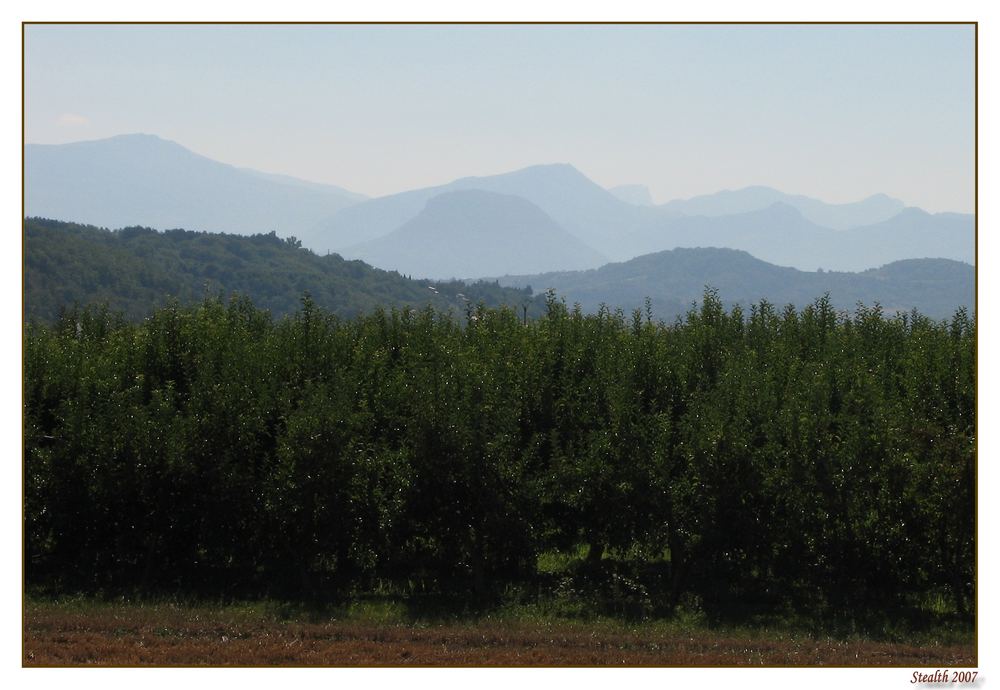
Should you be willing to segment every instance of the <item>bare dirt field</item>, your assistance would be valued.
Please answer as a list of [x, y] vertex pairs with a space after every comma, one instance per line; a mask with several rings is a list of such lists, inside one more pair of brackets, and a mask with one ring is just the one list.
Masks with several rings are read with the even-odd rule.
[[959, 666], [976, 665], [976, 644], [903, 644], [776, 635], [704, 631], [672, 631], [644, 625], [634, 626], [561, 622], [546, 623], [495, 621], [428, 625], [349, 620], [283, 621], [249, 610], [235, 612], [193, 607], [124, 605], [87, 607], [29, 603], [25, 608], [22, 654], [24, 666], [561, 666]]

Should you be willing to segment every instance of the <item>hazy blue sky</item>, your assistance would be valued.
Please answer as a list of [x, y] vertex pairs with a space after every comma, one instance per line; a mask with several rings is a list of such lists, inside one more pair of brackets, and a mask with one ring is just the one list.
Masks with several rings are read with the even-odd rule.
[[502, 172], [538, 163], [570, 162], [601, 185], [647, 183], [657, 202], [757, 183], [838, 202], [883, 192], [932, 211], [972, 211], [974, 198], [974, 29], [968, 26], [70, 26], [37, 25], [26, 27], [26, 140], [30, 143], [56, 143], [136, 132], [154, 133], [222, 162], [337, 184], [372, 196], [445, 182], [457, 177]]

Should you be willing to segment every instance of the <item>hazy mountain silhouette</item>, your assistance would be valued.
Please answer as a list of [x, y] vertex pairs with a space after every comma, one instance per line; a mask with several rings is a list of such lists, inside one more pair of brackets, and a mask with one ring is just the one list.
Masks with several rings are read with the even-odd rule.
[[343, 251], [388, 235], [421, 212], [428, 200], [446, 191], [474, 189], [518, 196], [534, 203], [570, 234], [612, 260], [623, 261], [644, 254], [673, 248], [714, 246], [741, 249], [769, 262], [805, 269], [862, 270], [905, 258], [938, 257], [973, 262], [973, 217], [947, 213], [926, 218], [904, 213], [902, 203], [880, 194], [853, 204], [832, 204], [763, 187], [755, 187], [652, 207], [626, 202], [592, 182], [572, 166], [561, 164], [536, 166], [497, 176], [462, 178], [448, 184], [378, 198], [344, 209], [314, 231], [301, 236], [305, 245], [317, 251]]
[[424, 278], [473, 277], [519, 271], [545, 271], [596, 267], [606, 262], [606, 258], [568, 233], [536, 205], [518, 196], [469, 189], [442, 193], [430, 199], [420, 213], [389, 234], [342, 250], [344, 257], [359, 259], [384, 269]]
[[[880, 194], [852, 204], [832, 204], [763, 187], [750, 187], [650, 207], [647, 189], [635, 184], [608, 192], [568, 164], [538, 165], [499, 175], [461, 178], [448, 184], [368, 200], [342, 189], [285, 176], [240, 169], [205, 158], [178, 145], [151, 135], [125, 135], [103, 140], [60, 145], [25, 146], [25, 213], [110, 227], [137, 225], [249, 234], [275, 230], [280, 236], [296, 236], [317, 253], [359, 249], [374, 262], [450, 271], [454, 264], [436, 260], [417, 263], [401, 256], [402, 246], [413, 252], [451, 252], [454, 246], [432, 249], [437, 241], [455, 242], [457, 209], [435, 235], [426, 216], [415, 226], [430, 242], [425, 246], [397, 245], [400, 237], [376, 244], [418, 217], [432, 199], [448, 192], [475, 190], [517, 197], [535, 206], [565, 233], [561, 248], [551, 244], [551, 224], [536, 223], [542, 238], [533, 243], [505, 215], [513, 206], [509, 200], [501, 204], [489, 196], [465, 197], [461, 212], [474, 218], [484, 261], [460, 267], [459, 276], [510, 270], [519, 273], [596, 264], [580, 247], [580, 243], [611, 260], [622, 261], [648, 253], [680, 247], [726, 247], [747, 251], [764, 261], [804, 269], [861, 270], [907, 258], [943, 258], [974, 262], [974, 216], [959, 214], [928, 214]], [[552, 261], [541, 264], [539, 252], [523, 251], [515, 257], [524, 264], [507, 267], [507, 246], [548, 247]], [[470, 207], [477, 198], [501, 216], [494, 220]], [[500, 235], [485, 237], [485, 227]]]
[[621, 200], [631, 204], [643, 206], [654, 206], [653, 201], [649, 189], [644, 185], [622, 185], [607, 189], [609, 192]]
[[792, 207], [778, 203], [761, 210], [746, 213], [715, 217], [699, 216], [686, 216], [665, 220], [633, 234], [622, 241], [632, 257], [678, 247], [722, 247], [744, 250], [767, 261], [781, 265], [813, 268], [815, 251], [825, 236], [834, 232], [811, 223]]
[[876, 194], [860, 201], [843, 204], [831, 204], [809, 197], [787, 194], [771, 188], [762, 186], [753, 186], [738, 190], [727, 190], [683, 200], [676, 200], [663, 204], [661, 208], [677, 214], [689, 216], [721, 216], [745, 213], [764, 209], [776, 203], [783, 203], [798, 209], [805, 218], [818, 225], [834, 229], [845, 229], [884, 221], [899, 213], [905, 207], [902, 202], [882, 194]]
[[56, 145], [28, 144], [25, 148], [25, 214], [112, 227], [144, 225], [162, 229], [182, 227], [192, 229], [246, 234], [275, 230], [282, 236], [296, 235], [301, 229], [365, 198], [334, 186], [311, 183], [284, 176], [239, 169], [194, 153], [177, 144], [151, 135], [138, 134], [118, 136], [102, 140]]
[[783, 203], [777, 203], [761, 210], [725, 216], [685, 216], [661, 221], [622, 239], [621, 243], [633, 256], [682, 247], [721, 247], [743, 250], [767, 262], [807, 270], [819, 268], [842, 271], [860, 271], [902, 259], [919, 258], [944, 258], [972, 263], [974, 259], [975, 235], [974, 216], [961, 214], [928, 214], [918, 209], [907, 209], [882, 223], [845, 230], [831, 230], [809, 221], [798, 209]]
[[552, 287], [571, 304], [577, 302], [588, 311], [595, 311], [602, 303], [627, 310], [643, 308], [645, 298], [650, 297], [657, 318], [670, 319], [684, 312], [691, 303], [699, 300], [706, 285], [717, 288], [722, 299], [728, 304], [750, 305], [765, 299], [779, 307], [789, 303], [802, 307], [828, 292], [832, 303], [839, 309], [853, 311], [858, 301], [870, 305], [878, 301], [886, 313], [916, 309], [927, 316], [942, 318], [950, 317], [958, 307], [975, 308], [975, 270], [971, 265], [944, 259], [905, 260], [857, 273], [835, 272], [807, 272], [766, 263], [743, 251], [714, 248], [693, 248], [659, 252], [592, 270], [502, 277], [499, 283], [514, 287], [531, 286], [536, 293]]
[[918, 208], [911, 207], [883, 222], [851, 229], [838, 236], [842, 238], [842, 243], [831, 242], [826, 251], [837, 260], [831, 260], [830, 265], [846, 265], [856, 263], [857, 248], [863, 248], [875, 266], [895, 258], [945, 258], [970, 263], [975, 263], [975, 216], [970, 214], [944, 213], [930, 214]]
[[667, 215], [663, 212], [626, 203], [587, 178], [572, 166], [564, 164], [534, 166], [509, 173], [485, 177], [465, 177], [442, 186], [420, 189], [374, 199], [343, 210], [328, 221], [301, 236], [305, 245], [321, 253], [330, 250], [336, 251], [387, 235], [421, 212], [428, 200], [445, 192], [473, 189], [521, 197], [537, 206], [569, 233], [596, 250], [611, 257], [620, 257], [619, 238]]

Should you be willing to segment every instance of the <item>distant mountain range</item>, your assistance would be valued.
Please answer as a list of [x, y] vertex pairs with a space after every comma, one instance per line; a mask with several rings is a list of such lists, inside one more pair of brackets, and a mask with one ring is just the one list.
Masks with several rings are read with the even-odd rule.
[[[336, 251], [351, 255], [350, 249], [360, 244], [389, 234], [420, 213], [429, 200], [441, 194], [462, 190], [478, 190], [521, 197], [537, 206], [565, 230], [600, 254], [614, 258], [621, 249], [618, 239], [666, 215], [654, 208], [638, 206], [623, 201], [590, 180], [569, 164], [534, 166], [513, 172], [494, 176], [461, 178], [445, 185], [409, 191], [373, 199], [343, 210], [324, 223], [301, 235], [304, 243], [319, 252]], [[368, 259], [364, 254], [353, 254], [355, 258]]]
[[807, 272], [766, 263], [743, 251], [712, 248], [667, 250], [638, 257], [626, 262], [609, 264], [594, 270], [502, 277], [499, 284], [514, 287], [531, 287], [535, 293], [552, 288], [570, 304], [579, 303], [586, 311], [596, 311], [601, 304], [630, 311], [644, 306], [645, 298], [650, 297], [656, 318], [670, 319], [685, 312], [693, 302], [699, 301], [706, 286], [715, 287], [726, 304], [748, 306], [765, 299], [778, 307], [791, 303], [801, 308], [828, 292], [835, 308], [853, 311], [858, 301], [870, 306], [878, 302], [887, 314], [915, 309], [932, 318], [948, 318], [959, 306], [973, 311], [975, 304], [975, 268], [968, 264], [945, 259], [921, 259], [897, 261], [878, 268], [856, 273], [823, 271]]
[[764, 187], [751, 187], [654, 205], [648, 189], [638, 184], [605, 190], [568, 164], [538, 165], [499, 175], [461, 178], [447, 184], [369, 199], [339, 188], [222, 164], [190, 152], [179, 145], [149, 135], [129, 135], [98, 141], [59, 145], [28, 145], [25, 149], [25, 213], [108, 227], [136, 225], [249, 234], [276, 231], [280, 237], [295, 236], [318, 254], [333, 253], [421, 277], [543, 273], [560, 270], [597, 268], [605, 263], [677, 248], [714, 247], [743, 250], [766, 262], [808, 271], [818, 269], [858, 271], [905, 259], [944, 258], [968, 263], [975, 261], [975, 218], [966, 214], [930, 214], [880, 194], [850, 204], [833, 204]]
[[100, 140], [58, 145], [25, 145], [25, 214], [116, 228], [142, 224], [162, 230], [176, 228], [247, 234], [275, 231], [286, 237], [366, 198], [338, 187], [307, 182], [290, 177], [236, 168], [194, 153], [177, 144], [151, 135], [135, 134]]
[[567, 232], [535, 205], [521, 197], [472, 189], [446, 192], [431, 198], [417, 215], [389, 234], [344, 250], [344, 255], [364, 257], [366, 262], [388, 269], [434, 279], [465, 278], [506, 273], [532, 266], [536, 270], [549, 270], [557, 266], [567, 270], [599, 266], [608, 260]]
[[779, 202], [763, 209], [725, 216], [683, 216], [664, 220], [634, 233], [627, 239], [630, 256], [638, 256], [670, 248], [718, 247], [743, 250], [764, 261], [805, 270], [859, 271], [907, 258], [944, 258], [970, 263], [975, 261], [975, 228], [973, 215], [947, 213], [931, 215], [917, 208], [907, 208], [886, 220], [870, 225], [844, 230], [834, 230], [814, 224], [793, 206]]
[[[653, 252], [681, 247], [719, 247], [745, 250], [766, 261], [807, 270], [823, 269], [856, 271], [907, 258], [945, 258], [966, 262], [975, 261], [975, 217], [965, 214], [927, 214], [881, 194], [853, 204], [833, 204], [763, 188], [751, 188], [656, 206], [646, 203], [649, 191], [639, 185], [605, 191], [569, 165], [535, 166], [493, 177], [463, 178], [447, 185], [381, 197], [344, 209], [327, 222], [302, 235], [304, 243], [319, 251], [334, 251], [378, 265], [399, 265], [402, 235], [415, 226], [408, 226], [436, 196], [463, 189], [476, 189], [521, 197], [533, 203], [568, 233], [595, 251], [590, 254], [620, 261]], [[468, 270], [482, 265], [468, 247], [445, 242], [429, 243], [421, 242], [421, 254], [445, 253]], [[526, 247], [520, 261], [549, 262], [549, 270], [578, 261], [581, 255], [576, 244], [568, 246], [564, 257], [556, 247], [540, 256], [532, 256], [532, 243], [512, 242]], [[460, 216], [437, 217], [438, 238], [451, 238], [471, 231]], [[494, 207], [494, 230], [512, 238], [525, 235], [517, 229], [518, 219], [504, 217], [502, 208]], [[435, 276], [441, 268], [415, 259], [406, 264], [414, 275]], [[595, 262], [582, 268], [597, 268], [601, 263]], [[363, 238], [363, 242], [351, 243], [351, 238]], [[393, 244], [397, 251], [382, 251]]]
[[[569, 303], [580, 303], [585, 310], [594, 311], [602, 304], [628, 311], [642, 307], [649, 296], [656, 319], [671, 320], [700, 299], [706, 286], [715, 287], [726, 304], [748, 306], [765, 299], [780, 308], [789, 303], [802, 308], [827, 292], [837, 309], [853, 310], [858, 301], [870, 306], [878, 301], [886, 313], [915, 310], [934, 318], [947, 318], [963, 305], [971, 312], [975, 305], [975, 270], [971, 265], [944, 259], [904, 260], [859, 273], [806, 272], [763, 262], [742, 251], [723, 249], [680, 249], [663, 251], [590, 270], [507, 276], [487, 281], [420, 281], [333, 255], [319, 256], [273, 234], [245, 236], [173, 230], [165, 233], [139, 227], [113, 230], [30, 217], [25, 223], [25, 318], [52, 321], [62, 307], [102, 302], [134, 319], [142, 318], [172, 297], [189, 304], [207, 295], [240, 293], [279, 316], [296, 310], [305, 291], [320, 305], [346, 317], [379, 307], [430, 306], [462, 315], [467, 306], [482, 301], [488, 305], [528, 306], [529, 314], [539, 314], [539, 295], [550, 287]], [[452, 213], [467, 203], [477, 208], [484, 203], [477, 195], [491, 195], [490, 203], [509, 204], [509, 198], [484, 192], [456, 192], [428, 204], [432, 212]], [[540, 213], [521, 200], [524, 214]]]
[[829, 204], [819, 200], [799, 195], [790, 195], [768, 187], [755, 186], [736, 190], [728, 190], [683, 200], [677, 200], [666, 203], [661, 207], [678, 215], [715, 217], [742, 214], [761, 210], [778, 203], [795, 208], [808, 220], [814, 224], [832, 229], [841, 230], [878, 223], [889, 219], [904, 210], [904, 203], [883, 194], [877, 194], [857, 202], [842, 204]]

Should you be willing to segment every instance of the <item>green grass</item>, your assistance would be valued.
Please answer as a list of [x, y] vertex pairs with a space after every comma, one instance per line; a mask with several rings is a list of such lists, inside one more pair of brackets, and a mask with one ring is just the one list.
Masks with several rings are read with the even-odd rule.
[[877, 641], [919, 644], [967, 644], [975, 640], [975, 630], [969, 623], [929, 612], [926, 625], [914, 625], [912, 620], [887, 617], [880, 623], [860, 624], [842, 621], [821, 621], [803, 614], [786, 613], [737, 621], [712, 619], [690, 597], [666, 616], [644, 617], [614, 615], [596, 610], [587, 594], [564, 592], [541, 596], [510, 588], [497, 602], [476, 605], [446, 597], [428, 597], [385, 594], [365, 594], [344, 602], [323, 604], [278, 600], [218, 601], [189, 598], [135, 599], [102, 599], [84, 596], [55, 597], [27, 596], [24, 601], [26, 611], [59, 609], [64, 614], [86, 616], [93, 613], [131, 615], [137, 611], [151, 619], [181, 615], [196, 619], [200, 616], [216, 619], [229, 626], [259, 622], [298, 624], [336, 621], [374, 624], [382, 626], [415, 626], [502, 624], [586, 630], [605, 633], [634, 632], [695, 635], [705, 633], [733, 637], [749, 637], [779, 641], [827, 638], [849, 641]]
[[334, 600], [321, 602], [271, 599], [223, 601], [193, 597], [103, 598], [82, 595], [52, 597], [33, 592], [25, 599], [27, 607], [59, 607], [62, 612], [84, 614], [99, 610], [144, 610], [153, 616], [162, 611], [189, 611], [243, 622], [259, 620], [293, 623], [319, 623], [333, 620], [384, 625], [427, 626], [449, 624], [508, 623], [518, 625], [576, 627], [613, 632], [641, 630], [660, 633], [704, 633], [761, 637], [778, 640], [830, 637], [835, 639], [938, 644], [966, 644], [975, 639], [974, 622], [957, 615], [945, 596], [930, 597], [906, 609], [857, 618], [823, 611], [802, 612], [787, 607], [763, 611], [749, 606], [721, 611], [707, 607], [699, 596], [687, 593], [676, 606], [665, 608], [656, 604], [659, 597], [633, 574], [637, 564], [669, 560], [668, 553], [649, 555], [606, 552], [599, 568], [587, 563], [588, 546], [581, 545], [566, 551], [548, 551], [537, 556], [537, 581], [521, 585], [511, 585], [485, 596], [461, 596], [417, 591], [412, 582], [401, 586], [379, 581], [371, 591], [345, 594]]

